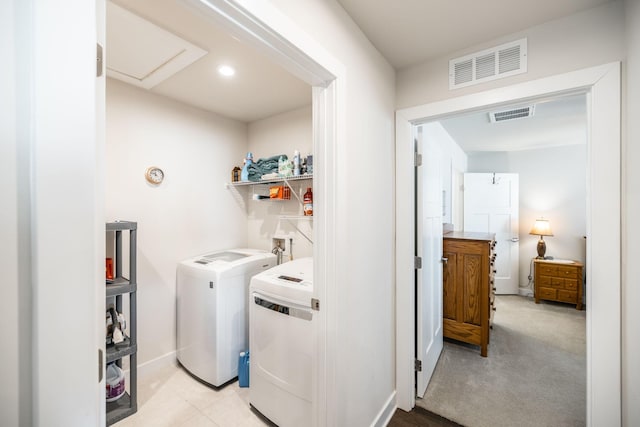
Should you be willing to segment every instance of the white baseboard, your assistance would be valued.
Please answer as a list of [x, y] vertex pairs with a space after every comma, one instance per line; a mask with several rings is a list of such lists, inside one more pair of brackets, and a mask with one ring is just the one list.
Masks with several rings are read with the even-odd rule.
[[389, 397], [386, 402], [384, 406], [378, 414], [371, 425], [373, 427], [384, 427], [388, 425], [395, 412], [397, 408], [396, 395], [396, 391], [394, 390]]
[[151, 377], [156, 374], [161, 370], [170, 366], [177, 366], [178, 364], [176, 355], [176, 351], [172, 351], [164, 355], [138, 365], [138, 372], [137, 370], [138, 380], [140, 381], [145, 379]]
[[519, 295], [529, 297], [533, 297], [533, 292], [530, 288], [526, 288], [520, 287], [519, 290]]

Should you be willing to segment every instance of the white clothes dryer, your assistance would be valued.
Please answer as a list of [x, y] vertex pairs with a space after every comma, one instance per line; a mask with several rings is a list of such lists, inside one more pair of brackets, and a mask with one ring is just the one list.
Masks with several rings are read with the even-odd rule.
[[253, 249], [233, 249], [190, 258], [179, 263], [177, 270], [177, 358], [184, 368], [203, 381], [217, 387], [238, 376], [238, 358], [240, 351], [247, 350], [249, 343], [248, 291], [251, 277], [276, 265], [276, 256], [269, 252]]
[[280, 265], [254, 276], [250, 285], [250, 378], [249, 399], [252, 406], [280, 427], [299, 427], [310, 423], [312, 411], [312, 371], [317, 349], [313, 322], [315, 315], [311, 302], [313, 290], [313, 258], [300, 258]]

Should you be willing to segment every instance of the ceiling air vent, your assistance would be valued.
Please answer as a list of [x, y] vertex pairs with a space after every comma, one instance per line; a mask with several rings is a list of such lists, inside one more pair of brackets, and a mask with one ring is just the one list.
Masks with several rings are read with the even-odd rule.
[[449, 61], [449, 85], [450, 89], [455, 89], [483, 82], [497, 79], [523, 73], [527, 71], [527, 38], [519, 40], [454, 59]]
[[501, 122], [509, 120], [525, 118], [530, 117], [534, 115], [535, 108], [534, 104], [530, 106], [527, 106], [515, 108], [512, 109], [494, 112], [490, 112], [489, 115], [490, 120], [492, 123]]

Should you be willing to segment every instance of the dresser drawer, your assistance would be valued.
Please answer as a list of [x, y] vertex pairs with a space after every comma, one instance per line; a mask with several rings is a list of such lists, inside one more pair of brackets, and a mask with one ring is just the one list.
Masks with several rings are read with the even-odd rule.
[[563, 290], [558, 290], [557, 293], [557, 300], [562, 302], [573, 303], [575, 304], [577, 301], [577, 292], [575, 291]]
[[567, 278], [578, 278], [578, 268], [574, 267], [564, 266], [561, 266], [557, 267], [557, 276]]
[[551, 287], [555, 288], [556, 289], [562, 289], [564, 288], [565, 280], [564, 278], [553, 277], [552, 276], [550, 281], [551, 283]]
[[548, 299], [555, 300], [558, 291], [556, 289], [543, 287], [539, 287], [538, 289], [538, 293], [537, 298], [544, 299]]
[[578, 289], [578, 280], [572, 279], [565, 279], [564, 282], [564, 288], [568, 290], [572, 290], [574, 291]]
[[558, 267], [555, 265], [540, 265], [538, 270], [540, 274], [540, 275], [553, 276], [557, 276], [558, 271]]
[[549, 276], [541, 276], [537, 279], [539, 284], [539, 285], [545, 287], [551, 287], [551, 279], [553, 279]]

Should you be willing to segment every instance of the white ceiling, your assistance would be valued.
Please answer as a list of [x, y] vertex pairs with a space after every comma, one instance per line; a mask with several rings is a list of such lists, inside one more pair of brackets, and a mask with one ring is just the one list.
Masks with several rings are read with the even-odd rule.
[[487, 41], [612, 1], [613, 0], [483, 0], [401, 0], [379, 1], [363, 0], [337, 0], [343, 7], [372, 43], [393, 66], [398, 69], [419, 63]]
[[[311, 87], [269, 60], [250, 46], [246, 45], [219, 28], [212, 20], [193, 11], [177, 0], [112, 0], [118, 5], [208, 52], [205, 56], [150, 89], [150, 92], [158, 94], [231, 118], [245, 122], [250, 122], [311, 104]], [[224, 63], [234, 66], [237, 74], [232, 78], [224, 78], [217, 73], [218, 66]], [[120, 29], [107, 14], [107, 40], [116, 39]], [[124, 58], [137, 52], [110, 52], [107, 44], [107, 67], [110, 67], [109, 54]], [[113, 45], [114, 49], [135, 49], [136, 43]]]
[[587, 144], [587, 124], [586, 95], [581, 94], [523, 104], [517, 104], [506, 107], [501, 107], [498, 111], [515, 108], [527, 105], [534, 105], [534, 113], [532, 117], [516, 119], [494, 123], [489, 120], [488, 111], [477, 112], [439, 120], [441, 124], [445, 129], [464, 151], [468, 153], [482, 151], [510, 151], [578, 144]]
[[[203, 57], [150, 89], [154, 93], [166, 96], [190, 105], [245, 122], [250, 122], [311, 104], [311, 87], [266, 58], [252, 47], [241, 42], [219, 27], [214, 21], [195, 12], [179, 0], [109, 0], [207, 52]], [[399, 68], [481, 43], [485, 41], [607, 2], [612, 0], [559, 0], [539, 2], [528, 0], [428, 0], [400, 0], [372, 2], [368, 0], [338, 0], [352, 17], [369, 39], [394, 67]], [[478, 129], [471, 131], [473, 117], [468, 117], [466, 126], [453, 120], [447, 124], [448, 130], [463, 141], [466, 132], [480, 136], [480, 119], [476, 119]], [[217, 67], [224, 63], [234, 65], [237, 74], [231, 79], [218, 76]], [[121, 31], [107, 16], [107, 41]], [[132, 49], [122, 52], [122, 56], [135, 55], [135, 43], [125, 43], [116, 49]], [[110, 54], [116, 56], [107, 44], [107, 67]], [[515, 125], [502, 123], [494, 127], [503, 125], [501, 131]], [[541, 135], [535, 139], [541, 141], [548, 139]], [[497, 146], [496, 138], [492, 145]]]

